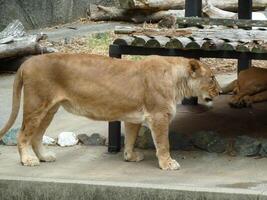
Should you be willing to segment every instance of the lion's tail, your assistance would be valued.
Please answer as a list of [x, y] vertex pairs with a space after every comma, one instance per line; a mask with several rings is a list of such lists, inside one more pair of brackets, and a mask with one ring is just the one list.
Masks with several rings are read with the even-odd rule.
[[11, 127], [14, 123], [17, 117], [19, 111], [20, 105], [21, 96], [21, 92], [23, 84], [22, 76], [22, 72], [21, 67], [17, 72], [15, 78], [13, 86], [13, 93], [12, 106], [12, 110], [9, 119], [5, 125], [0, 131], [0, 140], [4, 135]]
[[223, 87], [222, 88], [222, 94], [226, 94], [233, 91], [235, 88], [237, 84], [237, 80], [235, 80], [231, 82], [230, 83]]

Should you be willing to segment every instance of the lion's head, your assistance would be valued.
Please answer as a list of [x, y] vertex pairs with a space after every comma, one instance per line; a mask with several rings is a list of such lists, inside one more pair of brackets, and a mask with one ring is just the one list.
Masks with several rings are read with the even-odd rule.
[[221, 89], [217, 81], [210, 68], [203, 63], [199, 61], [194, 59], [190, 59], [188, 68], [189, 72], [188, 86], [189, 86], [194, 96], [196, 96], [204, 101], [207, 105], [211, 106], [212, 104], [213, 99], [216, 95], [217, 97], [221, 91]]

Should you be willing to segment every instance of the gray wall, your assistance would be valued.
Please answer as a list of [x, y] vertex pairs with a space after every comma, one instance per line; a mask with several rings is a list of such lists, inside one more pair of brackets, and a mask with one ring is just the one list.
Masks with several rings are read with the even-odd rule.
[[61, 24], [74, 21], [82, 17], [86, 17], [86, 11], [89, 7], [90, 3], [106, 5], [114, 5], [114, 0], [0, 0], [0, 31], [14, 19], [19, 19], [27, 29], [33, 29], [52, 26], [57, 24]]

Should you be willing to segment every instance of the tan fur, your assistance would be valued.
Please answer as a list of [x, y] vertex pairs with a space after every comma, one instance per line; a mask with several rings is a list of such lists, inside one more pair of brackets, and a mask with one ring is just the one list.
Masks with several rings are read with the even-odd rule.
[[239, 73], [238, 79], [232, 82], [224, 88], [223, 89], [224, 93], [233, 92], [233, 95], [230, 100], [229, 104], [233, 107], [238, 108], [244, 107], [248, 107], [252, 106], [253, 103], [265, 101], [267, 100], [267, 69], [261, 68], [252, 67]]
[[[159, 165], [162, 169], [171, 170], [179, 168], [179, 164], [171, 158], [169, 151], [168, 126], [176, 111], [176, 102], [185, 97], [196, 96], [208, 100], [218, 95], [219, 91], [218, 84], [209, 68], [202, 63], [196, 60], [177, 57], [171, 57], [149, 56], [145, 59], [140, 61], [130, 61], [95, 55], [79, 54], [64, 54], [56, 53], [54, 54], [35, 56], [25, 62], [17, 72], [14, 84], [12, 113], [8, 122], [0, 132], [0, 138], [13, 124], [19, 111], [20, 97], [22, 86], [24, 94], [23, 115], [23, 120], [18, 140], [18, 147], [22, 164], [30, 166], [38, 165], [40, 161], [55, 161], [55, 155], [45, 151], [42, 145], [42, 136], [61, 105], [69, 112], [92, 119], [109, 121], [120, 120], [125, 122], [126, 132], [124, 158], [128, 161], [139, 161], [143, 159], [143, 155], [139, 152], [134, 151], [134, 145], [141, 123], [146, 122], [152, 131], [159, 161]], [[35, 156], [30, 156], [28, 152], [32, 146]]]

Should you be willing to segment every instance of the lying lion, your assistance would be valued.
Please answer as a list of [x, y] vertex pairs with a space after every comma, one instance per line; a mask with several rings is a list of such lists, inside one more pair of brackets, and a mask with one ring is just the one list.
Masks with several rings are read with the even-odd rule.
[[247, 107], [251, 107], [253, 103], [265, 101], [267, 100], [267, 69], [254, 67], [251, 67], [250, 69], [244, 70], [240, 72], [237, 80], [235, 80], [225, 87], [223, 89], [223, 93], [226, 93], [233, 92], [233, 96], [231, 97], [230, 102], [229, 101], [230, 106], [237, 108]]
[[[179, 164], [171, 158], [169, 150], [168, 131], [169, 124], [176, 112], [176, 103], [185, 97], [197, 96], [209, 102], [219, 94], [219, 86], [210, 69], [198, 60], [176, 57], [149, 56], [145, 59], [140, 61], [133, 61], [111, 58], [97, 55], [77, 54], [67, 54], [56, 53], [45, 55], [35, 56], [23, 63], [16, 75], [13, 88], [13, 102], [11, 115], [7, 123], [0, 132], [0, 138], [10, 129], [16, 118], [19, 110], [22, 86], [24, 89], [23, 121], [18, 140], [18, 147], [22, 164], [28, 166], [40, 165], [40, 161], [55, 161], [56, 157], [52, 152], [46, 152], [42, 144], [42, 138], [54, 115], [62, 105], [68, 112], [97, 120], [113, 121], [117, 120], [124, 121], [126, 131], [124, 157], [125, 161], [139, 161], [143, 160], [143, 154], [134, 150], [134, 146], [141, 123], [146, 122], [152, 131], [160, 168], [167, 170], [175, 170], [180, 168]], [[31, 147], [35, 153], [34, 157], [28, 154]]]

